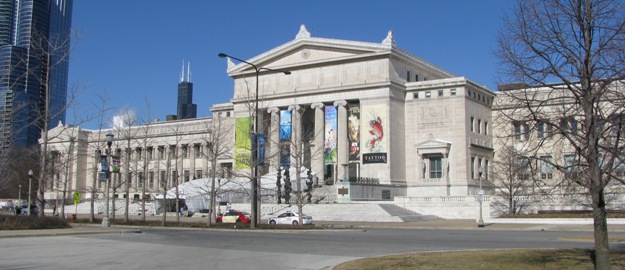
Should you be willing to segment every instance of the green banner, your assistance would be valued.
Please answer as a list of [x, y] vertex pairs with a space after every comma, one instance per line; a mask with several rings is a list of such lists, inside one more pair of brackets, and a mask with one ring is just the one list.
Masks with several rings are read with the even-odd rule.
[[250, 129], [250, 125], [251, 117], [245, 117], [236, 119], [235, 138], [235, 147], [234, 151], [235, 159], [234, 169], [246, 169], [251, 168], [250, 164], [251, 160], [251, 150]]

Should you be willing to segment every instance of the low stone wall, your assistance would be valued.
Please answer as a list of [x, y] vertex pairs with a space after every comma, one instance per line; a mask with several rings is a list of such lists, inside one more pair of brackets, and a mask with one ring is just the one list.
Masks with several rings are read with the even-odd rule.
[[[447, 219], [479, 219], [480, 204], [477, 196], [443, 196], [439, 197], [395, 197], [394, 203], [399, 206], [424, 215], [433, 215]], [[490, 206], [491, 196], [485, 196], [482, 205], [482, 212], [483, 218], [491, 217], [491, 208]]]

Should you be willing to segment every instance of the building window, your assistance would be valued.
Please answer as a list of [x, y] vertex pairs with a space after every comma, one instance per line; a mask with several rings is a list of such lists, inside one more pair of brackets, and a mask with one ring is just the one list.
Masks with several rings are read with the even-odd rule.
[[174, 185], [177, 185], [178, 183], [178, 178], [177, 171], [174, 170], [171, 172], [172, 186]]
[[470, 131], [473, 132], [474, 132], [474, 124], [475, 120], [473, 116], [471, 116], [470, 119]]
[[149, 171], [148, 174], [148, 186], [150, 189], [154, 188], [154, 173], [153, 171]]
[[188, 151], [188, 145], [182, 145], [182, 158], [185, 159], [189, 158]]
[[147, 157], [145, 157], [149, 160], [152, 160], [153, 158], [153, 147], [148, 147], [147, 150], [147, 154], [146, 152]]
[[158, 146], [158, 158], [162, 160], [163, 159], [165, 158], [164, 151], [164, 146]]
[[471, 157], [471, 163], [470, 165], [471, 169], [470, 173], [471, 171], [471, 178], [474, 179], [475, 179], [475, 165], [476, 167], [475, 161], [475, 157]]
[[160, 174], [159, 179], [161, 187], [165, 188], [165, 189], [167, 188], [167, 184], [166, 171], [160, 171]]
[[477, 122], [477, 133], [480, 134], [481, 134], [482, 130], [481, 129], [481, 121], [482, 123], [481, 119], [478, 119]]
[[525, 123], [523, 125], [523, 130], [524, 140], [529, 140], [530, 134], [530, 128], [529, 124]]
[[542, 156], [540, 157], [541, 165], [541, 179], [552, 179], [553, 177], [553, 167], [554, 169], [552, 158], [551, 156]]
[[536, 128], [537, 130], [537, 137], [540, 138], [544, 138], [545, 134], [544, 129], [545, 124], [541, 122], [542, 123], [538, 123]]
[[517, 169], [518, 167], [517, 174], [517, 179], [520, 180], [528, 180], [530, 176], [530, 168], [529, 159], [525, 157], [521, 157], [517, 158]]
[[137, 187], [139, 188], [143, 188], [144, 181], [144, 177], [143, 172], [138, 172], [137, 177]]
[[184, 176], [183, 174], [184, 180], [184, 182], [189, 182], [190, 180], [190, 171], [188, 170], [184, 170]]
[[576, 156], [573, 154], [568, 154], [564, 156], [565, 168], [564, 167], [565, 173], [565, 177], [569, 179], [573, 179], [577, 178], [577, 163]]
[[488, 130], [489, 126], [488, 128], [488, 123], [486, 120], [484, 123], [484, 135], [489, 135]]
[[467, 90], [467, 95], [470, 97], [472, 93], [471, 90]]
[[410, 82], [411, 76], [411, 75], [410, 71], [407, 71], [407, 77], [406, 75], [407, 82]]
[[488, 175], [489, 169], [489, 160], [485, 159], [484, 162], [484, 169], [483, 174], [485, 175], [483, 175], [485, 180], [488, 180], [489, 178], [489, 173]]
[[419, 75], [417, 74], [415, 74], [415, 81], [419, 81]]
[[442, 178], [442, 157], [438, 156], [439, 157], [431, 157], [429, 158], [430, 166], [430, 178], [436, 179], [441, 178]]
[[451, 96], [455, 96], [456, 94], [456, 89], [450, 89], [450, 94]]
[[136, 160], [142, 160], [143, 156], [142, 155], [142, 148], [139, 147], [135, 149], [136, 157], [135, 156]]
[[194, 154], [195, 158], [200, 158], [202, 155], [202, 149], [200, 144], [194, 144]]
[[417, 92], [415, 93], [413, 93], [413, 98], [415, 99], [419, 99], [419, 93]]
[[438, 90], [438, 96], [441, 97], [444, 95], [444, 90]]
[[428, 98], [432, 97], [431, 96], [431, 92], [430, 91], [426, 91], [425, 93], [425, 97]]
[[202, 170], [196, 170], [195, 173], [195, 179], [199, 179], [202, 178]]

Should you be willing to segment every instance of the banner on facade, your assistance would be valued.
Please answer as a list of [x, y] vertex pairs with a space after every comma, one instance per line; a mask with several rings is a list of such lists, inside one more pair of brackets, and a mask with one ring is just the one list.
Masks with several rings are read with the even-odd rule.
[[292, 123], [291, 125], [292, 118], [291, 111], [289, 110], [281, 110], [280, 113], [280, 140], [283, 141], [290, 141], [292, 132]]
[[[363, 135], [363, 147], [366, 151], [364, 153], [387, 153], [386, 139], [383, 135], [387, 125], [387, 120], [386, 105], [381, 103], [381, 105], [367, 106], [363, 108], [364, 115], [362, 115], [363, 119], [363, 123], [367, 123], [366, 126], [367, 131]], [[363, 165], [364, 163], [364, 155], [363, 157]]]
[[347, 125], [349, 149], [349, 163], [359, 163], [361, 154], [360, 153], [360, 106], [357, 104], [350, 104], [348, 108], [348, 118]]
[[236, 118], [235, 135], [235, 146], [234, 150], [235, 160], [234, 169], [244, 169], [251, 168], [251, 150], [250, 125], [251, 117]]
[[120, 173], [121, 164], [120, 160], [120, 156], [112, 156], [111, 172], [112, 171], [114, 173]]
[[325, 132], [324, 155], [324, 164], [336, 164], [338, 155], [336, 147], [337, 145], [337, 111], [336, 106], [324, 106], [325, 114]]
[[290, 141], [280, 141], [280, 166], [290, 166]]
[[257, 142], [256, 146], [258, 147], [257, 154], [258, 152], [257, 160], [258, 166], [264, 166], [265, 153], [266, 145], [266, 135], [264, 134], [259, 134], [256, 136]]
[[100, 157], [101, 171], [104, 172], [109, 172], [109, 168], [108, 164], [107, 157], [106, 155], [101, 155]]

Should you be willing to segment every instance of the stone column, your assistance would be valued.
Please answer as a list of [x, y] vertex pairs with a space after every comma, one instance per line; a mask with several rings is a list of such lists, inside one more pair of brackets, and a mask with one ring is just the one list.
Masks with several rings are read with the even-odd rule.
[[278, 107], [268, 108], [267, 112], [270, 114], [270, 127], [267, 145], [269, 149], [268, 154], [268, 159], [269, 167], [269, 172], [275, 172], [280, 165], [280, 159], [279, 152], [280, 148], [279, 143], [280, 139], [279, 134], [279, 125], [280, 120], [279, 113], [280, 111]]
[[291, 123], [292, 128], [291, 143], [291, 150], [290, 148], [291, 154], [290, 163], [291, 167], [298, 166], [302, 166], [301, 160], [295, 160], [302, 157], [304, 152], [302, 148], [301, 133], [301, 118], [300, 111], [301, 107], [298, 105], [292, 105], [287, 108], [291, 111], [292, 116]]
[[314, 109], [315, 116], [314, 121], [314, 143], [311, 150], [311, 168], [316, 174], [318, 178], [320, 184], [324, 182], [324, 131], [325, 127], [324, 120], [324, 104], [320, 103], [313, 103], [310, 108]]
[[346, 107], [347, 103], [346, 101], [335, 101], [333, 106], [337, 106], [337, 112], [338, 110], [337, 119], [337, 148], [338, 152], [337, 163], [337, 172], [336, 179], [340, 181], [345, 178], [347, 172], [346, 172], [344, 164], [348, 164], [348, 156], [349, 152], [348, 145], [347, 122], [347, 111]]

